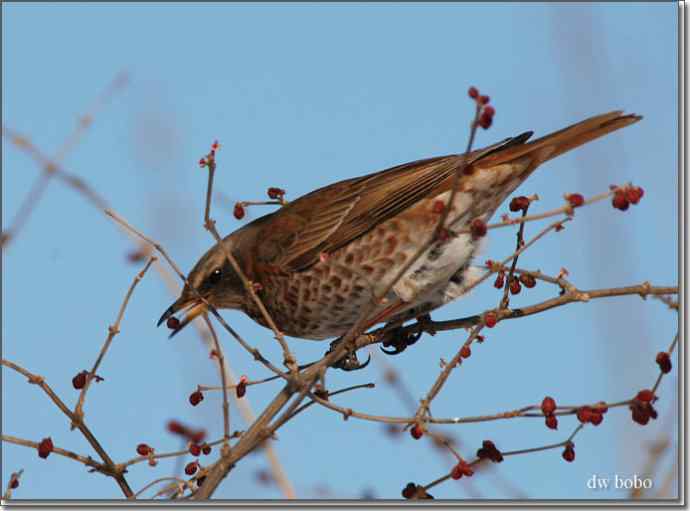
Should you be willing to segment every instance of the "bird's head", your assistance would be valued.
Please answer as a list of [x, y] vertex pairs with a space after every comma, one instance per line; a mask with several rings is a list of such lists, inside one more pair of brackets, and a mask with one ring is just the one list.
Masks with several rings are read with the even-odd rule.
[[[220, 244], [216, 244], [201, 257], [189, 274], [185, 285], [180, 296], [163, 314], [158, 322], [158, 326], [179, 312], [184, 312], [184, 315], [177, 325], [172, 325], [173, 331], [170, 335], [170, 338], [180, 331], [195, 318], [208, 310], [206, 303], [200, 299], [199, 295], [215, 308], [240, 309], [245, 301], [245, 293], [242, 281], [227, 260], [224, 249]], [[232, 242], [227, 238], [222, 242], [227, 250], [232, 250]]]

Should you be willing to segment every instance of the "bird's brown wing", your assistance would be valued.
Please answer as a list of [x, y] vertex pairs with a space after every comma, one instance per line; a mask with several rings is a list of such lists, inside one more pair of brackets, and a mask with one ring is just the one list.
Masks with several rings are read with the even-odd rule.
[[[285, 271], [299, 271], [307, 269], [318, 261], [322, 254], [327, 254], [356, 239], [424, 198], [450, 178], [462, 164], [464, 155], [449, 155], [411, 162], [365, 176], [344, 181], [319, 189], [296, 200], [277, 212], [269, 230], [261, 233], [257, 248], [257, 259]], [[532, 133], [528, 132], [517, 137], [513, 137], [483, 149], [471, 152], [468, 160], [472, 163], [498, 150], [524, 143]]]

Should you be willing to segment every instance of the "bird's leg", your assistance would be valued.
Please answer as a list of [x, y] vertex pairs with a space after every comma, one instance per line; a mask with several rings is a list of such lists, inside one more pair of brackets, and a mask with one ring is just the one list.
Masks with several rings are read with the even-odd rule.
[[[369, 355], [366, 362], [360, 363], [354, 350], [348, 352], [345, 356], [336, 362], [333, 367], [339, 369], [346, 371], [351, 371], [363, 369], [371, 362], [371, 355]], [[339, 338], [332, 342], [326, 355], [330, 353], [342, 342], [342, 338]]]

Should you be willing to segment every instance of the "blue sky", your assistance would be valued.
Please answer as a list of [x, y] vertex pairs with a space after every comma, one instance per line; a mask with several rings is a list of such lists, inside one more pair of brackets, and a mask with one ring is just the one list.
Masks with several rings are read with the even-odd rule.
[[[465, 92], [473, 84], [491, 96], [497, 112], [492, 129], [478, 134], [477, 147], [530, 129], [540, 135], [595, 114], [619, 108], [645, 115], [642, 122], [548, 163], [519, 189], [521, 194], [539, 193], [538, 212], [559, 206], [565, 192], [600, 193], [613, 183], [635, 182], [647, 191], [641, 204], [622, 214], [605, 203], [580, 211], [563, 232], [545, 239], [521, 259], [520, 265], [554, 274], [564, 266], [581, 289], [651, 283], [671, 286], [678, 281], [677, 7], [673, 3], [481, 4], [462, 3], [424, 4], [201, 4], [34, 4], [4, 3], [3, 7], [2, 123], [26, 135], [47, 154], [54, 154], [87, 108], [120, 70], [127, 71], [130, 83], [107, 104], [63, 165], [105, 195], [114, 209], [163, 244], [186, 272], [212, 243], [202, 226], [206, 174], [196, 164], [214, 138], [221, 141], [216, 188], [232, 200], [262, 198], [268, 185], [286, 188], [290, 199], [329, 183], [424, 157], [463, 151], [472, 105]], [[3, 253], [2, 355], [43, 376], [70, 405], [77, 400], [71, 377], [92, 364], [138, 267], [125, 259], [132, 246], [111, 221], [73, 191], [54, 181], [17, 239]], [[667, 347], [678, 329], [675, 315], [657, 301], [626, 297], [570, 306], [499, 326], [450, 379], [434, 408], [436, 417], [492, 413], [538, 402], [548, 393], [564, 404], [623, 399], [652, 384], [656, 374], [655, 353]], [[133, 457], [136, 444], [147, 441], [160, 452], [179, 449], [179, 441], [163, 430], [172, 417], [206, 428], [214, 439], [223, 431], [219, 395], [209, 395], [199, 407], [191, 408], [186, 398], [198, 383], [217, 384], [217, 372], [191, 328], [170, 341], [154, 323], [173, 298], [158, 275], [152, 271], [138, 287], [101, 373], [105, 381], [91, 389], [86, 409], [88, 423], [117, 462]], [[423, 441], [385, 436], [382, 425], [349, 420], [314, 406], [283, 429], [275, 448], [299, 497], [358, 498], [365, 490], [380, 498], [397, 498], [407, 481], [426, 483], [448, 471], [453, 462]], [[600, 428], [587, 428], [576, 438], [576, 463], [565, 463], [557, 450], [511, 458], [494, 471], [441, 485], [432, 492], [438, 498], [622, 498], [625, 491], [589, 491], [585, 482], [594, 474], [612, 478], [642, 473], [649, 443], [667, 434], [673, 441], [653, 476], [655, 487], [661, 486], [677, 452], [676, 371], [661, 384], [660, 419], [643, 428], [631, 422], [627, 410], [610, 411]], [[30, 449], [3, 444], [2, 485], [19, 467], [26, 470], [16, 498], [120, 498], [116, 484], [58, 455], [42, 461]], [[39, 390], [14, 373], [3, 370], [3, 433], [37, 440], [51, 435], [56, 445], [92, 455], [89, 446]], [[507, 451], [564, 440], [576, 424], [570, 417], [553, 433], [536, 418], [444, 428], [461, 440], [460, 451], [469, 458], [486, 437]], [[438, 375], [440, 358], [450, 359], [464, 338], [462, 331], [428, 337], [400, 356], [387, 359], [419, 399]], [[383, 380], [383, 366], [377, 360], [365, 372], [330, 375], [332, 389], [373, 381], [377, 388], [343, 396], [336, 402], [369, 413], [403, 415], [409, 412]], [[5, 230], [40, 170], [29, 158], [3, 139], [2, 213]], [[266, 467], [265, 457], [256, 453], [243, 461], [215, 494], [220, 498], [279, 498], [278, 489], [257, 484], [256, 472]], [[433, 315], [436, 320], [465, 316], [495, 306], [498, 294], [489, 284]], [[224, 318], [268, 356], [281, 360], [271, 334], [238, 313], [224, 312]], [[266, 374], [230, 338], [222, 337], [234, 372], [258, 378]], [[506, 229], [492, 232], [482, 260], [511, 254], [515, 233]], [[127, 476], [135, 489], [174, 470], [174, 463], [162, 463], [155, 469], [137, 464]], [[289, 340], [301, 362], [319, 358], [327, 348], [326, 343]], [[215, 201], [214, 213], [223, 234], [241, 226], [231, 215], [231, 202]], [[280, 388], [277, 383], [251, 388], [248, 396], [256, 411]], [[554, 290], [542, 284], [512, 302], [523, 306], [553, 296]], [[233, 406], [233, 429], [245, 428]]]

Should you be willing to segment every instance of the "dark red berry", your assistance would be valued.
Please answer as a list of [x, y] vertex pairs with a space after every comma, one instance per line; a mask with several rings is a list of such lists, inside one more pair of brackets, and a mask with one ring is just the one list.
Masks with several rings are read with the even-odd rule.
[[619, 190], [614, 193], [614, 196], [612, 200], [612, 204], [614, 208], [623, 211], [627, 210], [629, 206], [629, 202], [625, 194], [622, 190]]
[[201, 453], [201, 446], [200, 446], [197, 444], [190, 444], [189, 449], [190, 454], [194, 456], [199, 456]]
[[461, 348], [460, 352], [460, 356], [465, 359], [469, 358], [471, 355], [471, 351], [470, 346], [466, 345], [465, 345]]
[[268, 197], [275, 200], [280, 199], [285, 195], [286, 191], [280, 188], [273, 187], [269, 187], [271, 188], [268, 188], [267, 193]]
[[579, 207], [583, 205], [584, 203], [584, 196], [578, 193], [574, 193], [572, 194], [567, 195], [567, 199], [571, 207]]
[[565, 448], [562, 454], [563, 459], [568, 462], [573, 462], [575, 458], [575, 453], [573, 444], [568, 444]]
[[167, 319], [166, 324], [167, 327], [172, 330], [176, 330], [179, 329], [180, 325], [180, 321], [176, 317], [172, 316]]
[[489, 328], [493, 328], [497, 323], [497, 316], [495, 312], [491, 311], [492, 312], [487, 312], [484, 316], [484, 324]]
[[642, 402], [648, 403], [654, 400], [655, 398], [654, 392], [648, 389], [644, 389], [644, 390], [639, 391], [636, 397], [636, 399]]
[[194, 461], [189, 463], [185, 466], [185, 472], [186, 474], [191, 476], [192, 475], [197, 471], [198, 467], [198, 462]]
[[187, 434], [188, 438], [194, 443], [195, 443], [199, 444], [203, 442], [206, 437], [206, 431], [202, 430], [196, 430], [198, 431], [191, 432]]
[[402, 491], [402, 496], [406, 499], [412, 499], [415, 495], [416, 491], [416, 487], [415, 483], [411, 482], [406, 485], [406, 486]]
[[591, 408], [587, 406], [582, 406], [584, 407], [580, 407], [577, 411], [577, 417], [580, 422], [584, 424], [590, 422], [592, 415], [592, 413]]
[[83, 388], [86, 384], [88, 372], [86, 371], [82, 371], [72, 378], [72, 383], [73, 387], [78, 390]]
[[483, 114], [492, 117], [495, 115], [495, 110], [493, 106], [489, 105], [486, 105], [483, 110]]
[[53, 450], [54, 446], [51, 438], [47, 437], [40, 442], [38, 446], [38, 453], [39, 457], [43, 458], [47, 458]]
[[420, 439], [423, 435], [423, 430], [419, 424], [417, 424], [411, 428], [410, 432], [411, 436], [415, 439]]
[[536, 286], [536, 281], [535, 277], [531, 275], [526, 273], [522, 273], [519, 278], [520, 282], [526, 287], [528, 288], [532, 288]]
[[509, 287], [511, 294], [515, 295], [520, 293], [521, 291], [521, 285], [519, 279], [515, 277], [514, 276], [511, 280]]
[[555, 411], [557, 406], [555, 401], [551, 396], [546, 396], [543, 400], [541, 406], [542, 413], [547, 416], [552, 415]]
[[436, 200], [433, 204], [432, 208], [432, 212], [436, 214], [440, 214], [444, 212], [445, 208], [445, 204], [444, 202], [440, 200]]
[[468, 91], [468, 94], [470, 98], [475, 99], [479, 96], [479, 92], [477, 88], [473, 86], [471, 86]]
[[656, 362], [659, 366], [661, 372], [665, 374], [669, 373], [672, 369], [672, 365], [669, 353], [665, 352], [659, 352], [656, 357]]
[[590, 421], [594, 426], [598, 426], [603, 420], [603, 416], [601, 413], [593, 412], [590, 417]]
[[487, 232], [487, 226], [485, 222], [480, 218], [476, 218], [471, 222], [470, 226], [470, 230], [472, 237], [476, 239], [485, 236]]
[[189, 401], [192, 406], [197, 406], [204, 398], [203, 394], [199, 391], [194, 391], [189, 397]]
[[139, 455], [144, 456], [148, 456], [153, 450], [151, 447], [144, 443], [142, 443], [137, 445], [136, 451]]
[[235, 391], [236, 389], [236, 397], [238, 398], [242, 398], [246, 393], [247, 386], [245, 381], [240, 381], [236, 386]]
[[527, 209], [530, 204], [530, 200], [525, 196], [519, 196], [513, 198], [510, 203], [509, 206], [510, 211], [513, 212], [523, 211]]
[[546, 426], [550, 429], [557, 430], [558, 428], [558, 421], [556, 416], [554, 415], [550, 415], [546, 416], [545, 421]]
[[490, 101], [490, 97], [486, 95], [482, 95], [478, 97], [478, 102], [483, 105], [487, 105]]
[[207, 161], [206, 158], [201, 158], [199, 161], [199, 165], [202, 169], [203, 168], [207, 165]]
[[233, 214], [236, 219], [241, 220], [245, 215], [245, 209], [241, 202], [237, 202], [239, 203], [236, 203], [233, 210]]
[[14, 476], [10, 484], [11, 489], [14, 489], [18, 488], [19, 484], [19, 480], [18, 477]]
[[182, 435], [186, 435], [187, 428], [183, 425], [177, 421], [173, 420], [172, 420], [168, 422], [167, 427], [168, 431], [172, 433]]
[[505, 281], [504, 273], [503, 272], [499, 272], [494, 283], [494, 287], [498, 289], [502, 289], [504, 285]]
[[484, 129], [488, 129], [492, 124], [493, 119], [492, 116], [487, 115], [484, 113], [482, 113], [479, 118], [477, 122], [478, 125]]
[[202, 447], [202, 451], [204, 455], [208, 455], [211, 453], [212, 449], [208, 444], [204, 444]]
[[626, 199], [632, 204], [634, 205], [638, 204], [643, 194], [642, 189], [637, 187], [630, 187], [626, 189], [625, 194]]

